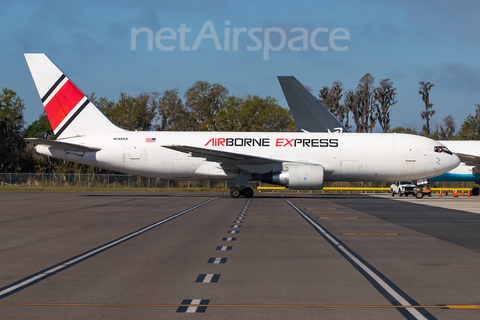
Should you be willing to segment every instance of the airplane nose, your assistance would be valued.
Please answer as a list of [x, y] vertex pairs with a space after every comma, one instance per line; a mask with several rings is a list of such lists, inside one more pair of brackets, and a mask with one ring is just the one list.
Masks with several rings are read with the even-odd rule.
[[453, 154], [453, 156], [451, 158], [451, 167], [452, 169], [455, 168], [460, 165], [461, 161], [459, 157], [455, 154]]

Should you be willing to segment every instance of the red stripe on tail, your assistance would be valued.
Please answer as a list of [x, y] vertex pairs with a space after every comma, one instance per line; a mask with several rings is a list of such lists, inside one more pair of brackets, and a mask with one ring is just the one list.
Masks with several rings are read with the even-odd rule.
[[53, 130], [55, 130], [58, 126], [70, 112], [80, 101], [84, 96], [71, 82], [69, 79], [48, 103], [45, 107], [46, 112]]

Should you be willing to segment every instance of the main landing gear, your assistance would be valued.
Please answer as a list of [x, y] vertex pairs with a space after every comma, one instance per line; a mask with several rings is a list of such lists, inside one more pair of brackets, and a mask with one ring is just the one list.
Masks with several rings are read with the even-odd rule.
[[242, 195], [246, 198], [250, 198], [253, 197], [254, 193], [252, 189], [248, 187], [242, 187], [240, 188], [236, 187], [232, 187], [230, 190], [230, 196], [233, 198], [237, 198], [241, 195]]

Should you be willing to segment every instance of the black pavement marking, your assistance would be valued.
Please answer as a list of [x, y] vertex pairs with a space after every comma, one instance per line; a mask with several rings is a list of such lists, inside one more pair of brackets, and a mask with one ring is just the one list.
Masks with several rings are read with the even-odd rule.
[[217, 246], [216, 249], [216, 251], [230, 251], [232, 250], [232, 246]]
[[207, 263], [219, 264], [223, 264], [226, 263], [227, 259], [228, 258], [210, 258]]
[[206, 305], [208, 305], [210, 301], [209, 299], [184, 299], [181, 304], [186, 306], [181, 306], [177, 309], [176, 313], [205, 313], [206, 309]]
[[217, 283], [219, 279], [220, 275], [221, 274], [200, 274], [197, 278], [195, 282], [198, 283]]

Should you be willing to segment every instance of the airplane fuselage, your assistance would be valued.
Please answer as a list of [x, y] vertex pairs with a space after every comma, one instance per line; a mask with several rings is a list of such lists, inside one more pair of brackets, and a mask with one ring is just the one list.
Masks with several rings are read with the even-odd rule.
[[[96, 152], [66, 152], [57, 148], [40, 145], [36, 147], [38, 153], [84, 164], [91, 165], [120, 172], [164, 179], [235, 179], [239, 168], [224, 166], [219, 170], [203, 158], [168, 149], [162, 146], [182, 145], [247, 155], [288, 162], [298, 162], [322, 165], [325, 171], [325, 181], [346, 181], [350, 180], [371, 181], [392, 181], [416, 179], [420, 177], [431, 177], [448, 170], [459, 164], [457, 158], [451, 155], [434, 152], [435, 141], [418, 136], [399, 134], [367, 134], [283, 133], [211, 132], [142, 132], [121, 131], [76, 138], [69, 138], [68, 142], [102, 148]], [[268, 172], [281, 170], [278, 164], [260, 165], [247, 165], [248, 171], [260, 174]]]

